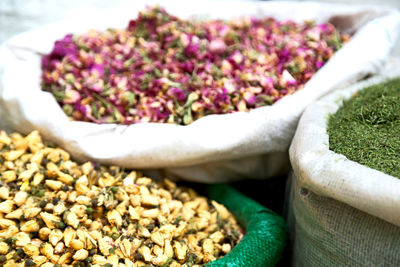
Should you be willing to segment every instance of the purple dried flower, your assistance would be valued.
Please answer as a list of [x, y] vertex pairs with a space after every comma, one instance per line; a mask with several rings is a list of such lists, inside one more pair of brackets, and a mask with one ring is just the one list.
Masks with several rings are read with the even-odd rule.
[[176, 99], [181, 102], [182, 100], [183, 102], [186, 98], [184, 93], [181, 89], [177, 88], [172, 88], [168, 91], [168, 95]]
[[324, 67], [325, 62], [321, 62], [319, 61], [315, 63], [316, 68], [318, 68], [318, 69], [322, 67], [323, 65]]

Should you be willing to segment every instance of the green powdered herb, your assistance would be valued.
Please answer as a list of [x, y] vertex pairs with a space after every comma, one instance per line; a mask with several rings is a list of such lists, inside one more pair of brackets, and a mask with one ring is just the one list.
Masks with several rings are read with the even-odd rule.
[[355, 94], [352, 98], [344, 102], [342, 107], [333, 115], [328, 119], [329, 148], [335, 152], [344, 155], [349, 159], [369, 167], [383, 172], [390, 175], [400, 178], [400, 78], [399, 78], [380, 84], [371, 86], [364, 89]]

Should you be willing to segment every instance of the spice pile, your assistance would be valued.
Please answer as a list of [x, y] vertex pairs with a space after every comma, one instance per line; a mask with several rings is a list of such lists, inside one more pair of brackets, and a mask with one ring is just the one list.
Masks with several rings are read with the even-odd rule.
[[39, 133], [35, 131], [25, 137], [15, 133], [8, 136], [3, 130], [0, 134], [0, 169], [2, 177], [0, 191], [0, 265], [6, 266], [92, 266], [193, 266], [207, 263], [228, 253], [239, 241], [242, 235], [239, 227], [230, 212], [222, 205], [197, 195], [193, 190], [176, 186], [173, 182], [168, 180], [158, 183], [135, 172], [126, 172], [118, 167], [105, 167], [97, 166], [89, 162], [81, 165], [71, 161], [68, 153], [61, 149], [43, 145]]
[[42, 59], [42, 89], [52, 93], [68, 116], [74, 120], [108, 123], [130, 124], [141, 122], [165, 122], [186, 125], [206, 115], [244, 111], [273, 103], [281, 98], [298, 90], [312, 77], [350, 37], [341, 34], [330, 24], [314, 25], [313, 21], [300, 24], [291, 21], [279, 22], [272, 18], [259, 19], [251, 17], [245, 17], [227, 22], [219, 20], [201, 21], [193, 21], [183, 20], [169, 14], [163, 8], [155, 7], [141, 12], [136, 20], [131, 20], [127, 29], [112, 29], [102, 32], [92, 30], [84, 35], [66, 35], [63, 39], [56, 42], [53, 51]]
[[344, 103], [342, 107], [335, 114], [330, 117], [328, 124], [329, 143], [330, 149], [337, 153], [342, 154], [351, 160], [393, 176], [400, 178], [400, 89], [400, 79], [396, 79], [391, 81], [366, 88], [359, 92], [352, 98]]

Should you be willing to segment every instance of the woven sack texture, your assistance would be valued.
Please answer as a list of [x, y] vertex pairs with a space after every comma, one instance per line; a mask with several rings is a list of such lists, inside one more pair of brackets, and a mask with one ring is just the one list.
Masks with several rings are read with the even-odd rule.
[[249, 267], [274, 266], [280, 259], [287, 240], [288, 232], [286, 224], [283, 218], [251, 199], [238, 192], [238, 191], [227, 185], [211, 185], [207, 187], [209, 197], [225, 205], [235, 216], [246, 232], [239, 244], [229, 253], [224, 257], [205, 265], [208, 267], [220, 267], [227, 266], [234, 267], [245, 266]]
[[295, 219], [290, 226], [294, 234], [293, 246], [294, 244], [293, 266], [334, 266], [397, 266], [400, 261], [400, 228], [392, 224], [336, 200], [318, 195], [307, 189], [300, 187], [296, 178], [293, 178], [291, 190], [292, 198], [290, 205]]

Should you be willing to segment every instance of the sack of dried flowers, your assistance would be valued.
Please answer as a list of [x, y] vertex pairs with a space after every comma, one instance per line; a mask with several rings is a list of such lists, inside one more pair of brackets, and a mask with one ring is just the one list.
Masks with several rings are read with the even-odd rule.
[[72, 160], [66, 151], [49, 143], [43, 142], [37, 130], [26, 136], [15, 133], [9, 134], [0, 130], [0, 265], [5, 267], [26, 266], [166, 266], [174, 267], [187, 266], [274, 266], [280, 258], [286, 243], [287, 228], [283, 218], [226, 185], [208, 185], [205, 192], [209, 198], [200, 195], [191, 188], [180, 186], [169, 180], [157, 181], [144, 176], [139, 172], [114, 166], [105, 167], [91, 162], [79, 164]]
[[[1, 47], [0, 80], [0, 102], [5, 126], [26, 133], [37, 128], [48, 139], [57, 143], [81, 160], [94, 159], [102, 163], [142, 169], [161, 169], [170, 176], [205, 182], [212, 182], [248, 178], [267, 178], [286, 170], [288, 163], [287, 151], [300, 115], [307, 105], [333, 89], [353, 82], [367, 75], [379, 72], [396, 40], [400, 21], [399, 13], [388, 9], [313, 3], [259, 2], [235, 2], [231, 4], [211, 2], [186, 3], [170, 1], [166, 7], [171, 15], [160, 9], [145, 11], [136, 19], [127, 24], [145, 5], [141, 2], [119, 7], [104, 14], [92, 14], [90, 19], [77, 17], [68, 22], [52, 25], [16, 37]], [[207, 20], [193, 23], [182, 19], [194, 16]], [[97, 46], [103, 41], [109, 45], [103, 50]], [[227, 23], [216, 19], [233, 20]]]
[[397, 75], [380, 76], [359, 83], [351, 87], [331, 93], [306, 109], [301, 118], [290, 149], [290, 157], [293, 168], [290, 193], [288, 199], [290, 214], [289, 219], [294, 235], [294, 262], [300, 266], [390, 266], [400, 261], [399, 247], [400, 243], [400, 215], [398, 211], [400, 207], [400, 162], [399, 158], [400, 148], [399, 130], [400, 120], [400, 80]]

